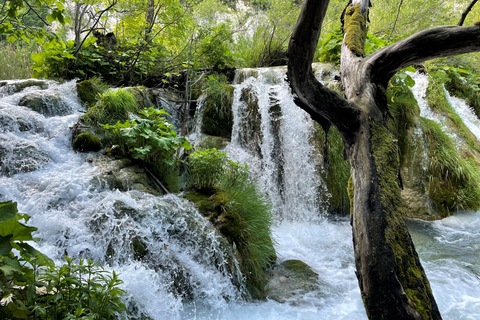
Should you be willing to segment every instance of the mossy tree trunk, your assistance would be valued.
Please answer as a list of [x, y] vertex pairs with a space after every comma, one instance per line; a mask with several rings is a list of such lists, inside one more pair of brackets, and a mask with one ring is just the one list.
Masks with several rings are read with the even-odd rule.
[[370, 319], [442, 319], [428, 281], [408, 232], [402, 212], [399, 182], [399, 164], [398, 143], [386, 124], [389, 119], [385, 89], [390, 78], [400, 69], [433, 58], [470, 52], [480, 51], [480, 27], [439, 27], [423, 31], [383, 49], [367, 57], [363, 57], [367, 28], [368, 12], [370, 4], [368, 0], [351, 0], [344, 11], [344, 42], [342, 46], [341, 76], [345, 97], [341, 96], [319, 83], [314, 77], [311, 66], [322, 24], [328, 6], [329, 0], [306, 0], [289, 44], [288, 55], [288, 76], [297, 104], [311, 115], [314, 120], [322, 123], [329, 122], [336, 126], [342, 136], [351, 167], [353, 187], [353, 208], [352, 221], [356, 271], [365, 308]]

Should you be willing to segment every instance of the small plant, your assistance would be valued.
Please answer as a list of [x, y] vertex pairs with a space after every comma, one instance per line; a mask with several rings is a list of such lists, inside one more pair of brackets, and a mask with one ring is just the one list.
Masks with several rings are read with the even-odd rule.
[[93, 106], [84, 116], [87, 123], [92, 123], [98, 125], [104, 125], [106, 124], [113, 125], [119, 121], [125, 121], [129, 119], [129, 115], [137, 113], [137, 103], [132, 93], [125, 89], [120, 88], [116, 90], [109, 90], [98, 96], [98, 103]]
[[0, 319], [112, 319], [116, 313], [125, 311], [126, 308], [120, 299], [125, 292], [117, 287], [122, 283], [114, 271], [110, 273], [91, 261], [79, 260], [77, 265], [74, 260], [65, 256], [67, 263], [61, 266], [56, 266], [53, 261], [26, 242], [33, 240], [32, 234], [37, 228], [26, 226], [21, 220], [28, 222], [29, 217], [25, 214], [19, 214], [16, 203], [10, 202], [0, 202], [0, 306]]
[[123, 123], [119, 121], [114, 125], [105, 124], [104, 128], [111, 131], [115, 137], [116, 144], [111, 149], [119, 149], [124, 156], [131, 156], [132, 158], [141, 160], [154, 166], [162, 166], [166, 165], [171, 166], [175, 164], [175, 152], [180, 148], [190, 149], [191, 147], [185, 137], [177, 136], [171, 125], [166, 120], [163, 116], [168, 114], [164, 109], [160, 110], [150, 107], [149, 109], [145, 109], [139, 113], [145, 118], [139, 118], [132, 121], [128, 120]]

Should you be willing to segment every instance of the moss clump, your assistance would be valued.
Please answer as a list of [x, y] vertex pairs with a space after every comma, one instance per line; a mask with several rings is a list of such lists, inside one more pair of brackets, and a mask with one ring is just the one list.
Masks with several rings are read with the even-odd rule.
[[100, 139], [96, 136], [88, 132], [80, 134], [75, 138], [75, 139], [73, 143], [73, 149], [77, 150], [82, 152], [97, 151], [101, 149], [101, 144]]
[[93, 78], [88, 80], [84, 80], [76, 84], [77, 94], [81, 102], [88, 107], [94, 105], [99, 97], [100, 94], [106, 90], [106, 86], [101, 82], [100, 78]]
[[372, 153], [376, 169], [376, 175], [379, 185], [380, 202], [375, 210], [382, 210], [374, 214], [384, 214], [387, 221], [387, 226], [385, 232], [385, 240], [390, 246], [394, 255], [395, 265], [395, 273], [407, 296], [412, 303], [415, 309], [423, 319], [429, 319], [433, 312], [431, 288], [425, 276], [417, 255], [415, 253], [413, 244], [405, 224], [405, 219], [401, 207], [401, 197], [397, 179], [399, 164], [398, 147], [393, 135], [383, 126], [372, 122], [371, 129], [372, 138], [371, 139]]
[[354, 6], [350, 6], [346, 9], [345, 16], [345, 23], [343, 27], [345, 35], [345, 43], [352, 52], [358, 56], [363, 56], [367, 32], [367, 22], [366, 13], [362, 14], [360, 4]]
[[439, 124], [427, 119], [422, 119], [421, 124], [429, 146], [429, 155], [430, 159], [429, 168], [430, 175], [429, 188], [429, 195], [431, 200], [442, 210], [445, 215], [452, 211], [459, 210], [470, 210], [477, 211], [480, 207], [480, 187], [478, 183], [480, 180], [480, 165], [474, 159], [467, 156], [465, 158], [460, 155], [456, 149], [455, 145], [451, 138], [443, 132]]
[[206, 92], [205, 107], [202, 126], [202, 132], [209, 135], [218, 136], [230, 139], [233, 125], [233, 114], [232, 109], [234, 88], [228, 84], [224, 76], [210, 76], [206, 84]]
[[143, 87], [128, 87], [130, 88], [125, 88], [125, 90], [133, 95], [136, 101], [137, 106], [140, 110], [146, 108], [155, 107], [154, 103], [155, 99], [153, 95], [147, 88]]

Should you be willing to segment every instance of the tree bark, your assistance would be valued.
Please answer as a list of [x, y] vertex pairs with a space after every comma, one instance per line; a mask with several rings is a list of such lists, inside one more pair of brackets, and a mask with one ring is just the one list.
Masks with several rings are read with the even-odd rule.
[[480, 27], [440, 27], [423, 31], [365, 58], [362, 53], [366, 38], [369, 0], [351, 0], [345, 11], [344, 41], [341, 54], [341, 78], [346, 99], [322, 85], [314, 78], [311, 65], [329, 0], [306, 0], [289, 43], [287, 75], [297, 104], [319, 122], [327, 120], [337, 127], [343, 138], [347, 155], [350, 161], [354, 195], [352, 222], [356, 272], [365, 308], [370, 319], [442, 319], [405, 223], [405, 218], [402, 211], [398, 177], [399, 157], [397, 141], [389, 130], [387, 112], [388, 108], [385, 90], [389, 80], [397, 71], [415, 63], [438, 57], [476, 51], [480, 51]]

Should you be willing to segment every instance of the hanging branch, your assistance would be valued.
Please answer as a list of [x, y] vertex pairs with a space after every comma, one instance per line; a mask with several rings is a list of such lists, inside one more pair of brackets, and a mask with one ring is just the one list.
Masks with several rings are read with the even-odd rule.
[[[390, 35], [389, 39], [390, 37], [390, 41], [391, 39], [395, 30], [397, 21], [398, 21], [399, 16], [401, 7], [403, 3], [403, 0], [400, 0], [400, 4], [399, 4], [397, 13], [396, 18], [394, 22], [393, 27], [391, 31]], [[478, 0], [474, 0], [476, 1]]]
[[462, 14], [460, 21], [458, 22], [458, 26], [462, 26], [466, 18], [466, 17], [478, 0], [472, 0], [472, 2], [470, 3]]

